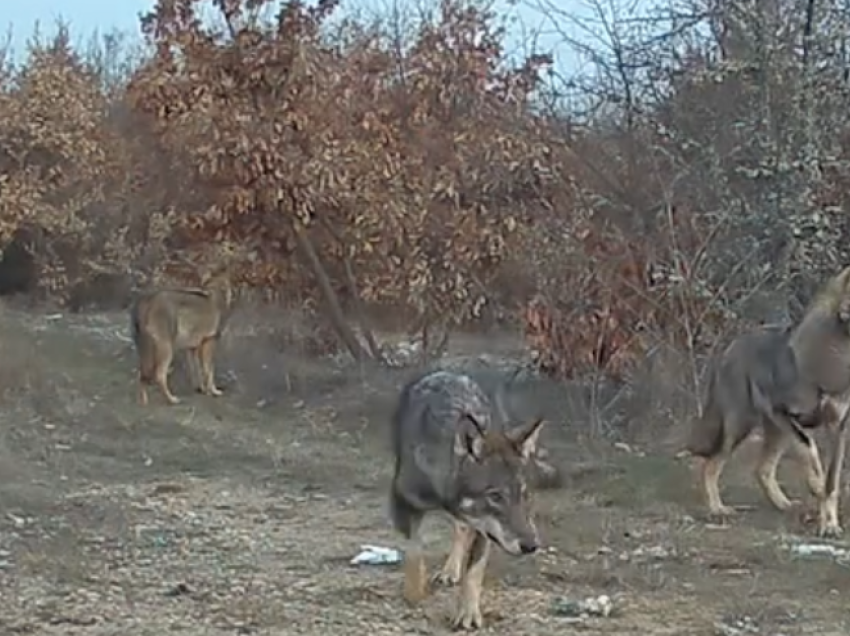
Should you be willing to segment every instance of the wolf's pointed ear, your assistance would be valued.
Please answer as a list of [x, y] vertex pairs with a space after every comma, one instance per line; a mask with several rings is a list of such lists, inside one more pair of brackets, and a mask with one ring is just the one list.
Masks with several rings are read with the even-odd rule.
[[506, 379], [502, 383], [498, 385], [493, 396], [494, 407], [502, 425], [507, 425], [510, 421], [511, 417], [506, 400], [508, 399], [508, 393], [522, 370], [522, 366], [517, 366], [513, 373]]
[[836, 279], [837, 283], [835, 293], [839, 294], [838, 313], [839, 319], [843, 322], [850, 322], [850, 267], [845, 267], [839, 274]]
[[469, 414], [465, 414], [458, 424], [458, 426], [455, 437], [454, 451], [457, 456], [469, 456], [478, 461], [482, 458], [483, 454], [484, 440], [484, 430], [476, 419]]
[[527, 459], [534, 455], [537, 449], [539, 439], [539, 435], [545, 422], [544, 418], [538, 418], [527, 424], [519, 426], [511, 430], [508, 434], [510, 438], [523, 458]]

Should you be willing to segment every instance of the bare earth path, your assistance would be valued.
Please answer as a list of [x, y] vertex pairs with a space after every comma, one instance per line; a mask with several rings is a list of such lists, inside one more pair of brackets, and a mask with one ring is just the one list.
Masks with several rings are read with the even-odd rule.
[[[162, 635], [305, 634], [443, 634], [454, 592], [440, 589], [421, 610], [406, 609], [400, 598], [401, 574], [395, 566], [349, 566], [362, 543], [398, 546], [385, 515], [385, 492], [391, 466], [384, 433], [393, 393], [406, 377], [401, 371], [348, 371], [331, 362], [308, 361], [278, 353], [246, 333], [228, 338], [219, 367], [227, 396], [218, 399], [188, 395], [177, 370], [173, 387], [186, 401], [177, 407], [140, 408], [134, 400], [133, 363], [123, 316], [28, 316], [5, 309], [0, 316], [0, 382], [4, 388], [0, 413], [0, 634]], [[548, 443], [567, 477], [565, 488], [539, 496], [539, 524], [548, 546], [546, 552], [523, 561], [497, 555], [484, 600], [488, 634], [764, 634], [847, 634], [850, 627], [850, 568], [829, 558], [795, 558], [786, 545], [796, 540], [816, 541], [798, 519], [768, 510], [749, 476], [744, 457], [738, 458], [726, 477], [727, 499], [754, 507], [726, 528], [705, 524], [688, 465], [645, 445], [644, 456], [578, 441], [583, 422], [568, 421], [556, 395], [549, 396], [553, 422]], [[580, 599], [605, 594], [614, 599], [615, 615], [574, 622], [554, 612], [559, 596]], [[434, 518], [428, 536], [435, 566], [447, 550], [448, 525]], [[786, 466], [783, 483], [799, 494], [801, 483]]]

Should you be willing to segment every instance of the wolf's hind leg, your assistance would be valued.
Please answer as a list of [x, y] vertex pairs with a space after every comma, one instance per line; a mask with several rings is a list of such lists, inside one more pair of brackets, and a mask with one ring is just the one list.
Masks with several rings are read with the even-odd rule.
[[720, 494], [720, 478], [726, 463], [742, 441], [749, 435], [753, 427], [750, 418], [732, 413], [726, 413], [724, 409], [719, 409], [710, 402], [696, 428], [692, 430], [692, 438], [688, 449], [703, 460], [700, 473], [700, 483], [710, 516], [723, 518], [735, 515], [735, 509], [724, 504]]
[[191, 385], [199, 393], [204, 393], [204, 380], [200, 369], [199, 352], [199, 347], [185, 349], [184, 357], [186, 372]]
[[711, 516], [723, 518], [734, 515], [736, 511], [731, 507], [724, 504], [721, 497], [719, 483], [725, 464], [740, 444], [750, 433], [752, 429], [752, 424], [748, 419], [730, 414], [719, 417], [716, 425], [719, 430], [719, 443], [714, 452], [704, 457], [701, 475], [703, 489]]
[[403, 594], [406, 601], [412, 605], [418, 604], [428, 596], [429, 590], [429, 584], [424, 555], [424, 548], [421, 537], [421, 525], [424, 517], [424, 513], [412, 507], [397, 493], [394, 483], [390, 498], [391, 515], [395, 528], [405, 537], [406, 543], [404, 557], [404, 581]]
[[704, 458], [701, 473], [701, 480], [704, 493], [709, 510], [709, 514], [718, 517], [725, 517], [734, 515], [736, 510], [724, 504], [721, 498], [719, 487], [719, 480], [726, 462], [728, 458], [726, 453], [722, 452], [716, 455]]

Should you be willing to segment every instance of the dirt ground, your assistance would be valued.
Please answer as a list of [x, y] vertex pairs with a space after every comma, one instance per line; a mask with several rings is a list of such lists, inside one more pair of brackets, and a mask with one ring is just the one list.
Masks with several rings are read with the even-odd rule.
[[[73, 315], [25, 313], [6, 307], [0, 313], [0, 634], [187, 635], [372, 633], [377, 634], [445, 634], [454, 591], [440, 588], [421, 609], [408, 609], [402, 602], [399, 566], [353, 566], [348, 563], [364, 543], [400, 547], [384, 509], [391, 464], [385, 433], [394, 394], [410, 372], [355, 369], [341, 361], [309, 359], [276, 346], [274, 340], [237, 322], [222, 346], [218, 372], [226, 396], [215, 398], [188, 394], [181, 368], [176, 370], [172, 386], [185, 402], [170, 408], [153, 392], [152, 407], [142, 408], [134, 400], [134, 360], [123, 315]], [[705, 521], [689, 463], [676, 459], [668, 441], [673, 424], [660, 415], [655, 429], [617, 446], [610, 436], [587, 440], [588, 417], [565, 389], [527, 379], [527, 398], [551, 418], [546, 444], [566, 476], [564, 487], [538, 496], [539, 526], [548, 548], [531, 558], [495, 555], [483, 599], [487, 634], [764, 634], [847, 634], [850, 570], [840, 559], [795, 557], [788, 545], [816, 540], [798, 515], [783, 515], [768, 508], [750, 476], [746, 447], [724, 475], [724, 495], [728, 502], [750, 507], [728, 526], [716, 527]], [[562, 617], [563, 598], [579, 600], [606, 594], [614, 601], [611, 617]], [[432, 566], [436, 568], [448, 548], [448, 523], [433, 517], [427, 527]], [[495, 350], [495, 338], [465, 339], [453, 359]], [[781, 472], [788, 491], [800, 495], [803, 486], [790, 463]], [[506, 338], [498, 355], [512, 356], [518, 347]]]

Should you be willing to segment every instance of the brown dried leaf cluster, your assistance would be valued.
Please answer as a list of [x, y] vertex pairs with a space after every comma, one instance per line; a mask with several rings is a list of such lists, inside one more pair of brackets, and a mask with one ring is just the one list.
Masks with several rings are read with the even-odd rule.
[[312, 10], [296, 3], [285, 5], [272, 24], [258, 23], [240, 1], [222, 4], [225, 29], [220, 34], [201, 26], [196, 17], [198, 2], [162, 2], [144, 21], [144, 31], [157, 48], [157, 56], [133, 81], [129, 91], [135, 108], [156, 118], [156, 134], [163, 145], [184, 154], [211, 201], [189, 211], [179, 231], [186, 247], [226, 241], [240, 246], [246, 282], [255, 286], [291, 283], [301, 235], [310, 241], [329, 280], [343, 280], [343, 262], [355, 272], [363, 299], [373, 302], [407, 302], [421, 312], [454, 311], [472, 301], [505, 251], [512, 223], [510, 194], [498, 190], [523, 178], [545, 147], [536, 143], [516, 110], [534, 84], [521, 89], [520, 73], [533, 80], [533, 70], [495, 70], [500, 45], [480, 11], [445, 2], [439, 24], [423, 28], [411, 50], [400, 58], [371, 34], [346, 22], [332, 41], [321, 30], [337, 3], [325, 1]]
[[322, 302], [346, 346], [379, 358], [376, 347], [366, 352], [346, 323], [363, 320], [362, 305], [409, 310], [420, 326], [462, 324], [499, 300], [522, 321], [542, 368], [566, 378], [594, 366], [619, 376], [659, 338], [693, 349], [714, 341], [726, 317], [719, 301], [728, 299], [730, 285], [712, 269], [710, 242], [721, 236], [716, 192], [690, 182], [697, 147], [669, 134], [692, 127], [692, 139], [711, 128], [691, 121], [702, 106], [737, 96], [738, 79], [708, 82], [698, 74], [670, 84], [668, 101], [629, 119], [629, 126], [572, 127], [569, 116], [540, 109], [541, 77], [552, 59], [537, 55], [509, 65], [494, 14], [462, 0], [441, 0], [435, 19], [422, 21], [402, 46], [378, 29], [338, 16], [337, 0], [320, 0], [315, 6], [254, 0], [217, 0], [215, 20], [206, 19], [199, 0], [160, 0], [140, 25], [152, 53], [117, 86], [109, 84], [67, 44], [67, 33], [33, 49], [27, 65], [8, 74], [0, 92], [0, 239], [7, 241], [23, 228], [42, 238], [31, 246], [42, 268], [41, 284], [59, 294], [94, 273], [123, 272], [138, 278], [192, 278], [194, 264], [228, 258], [242, 285], [305, 303]]

